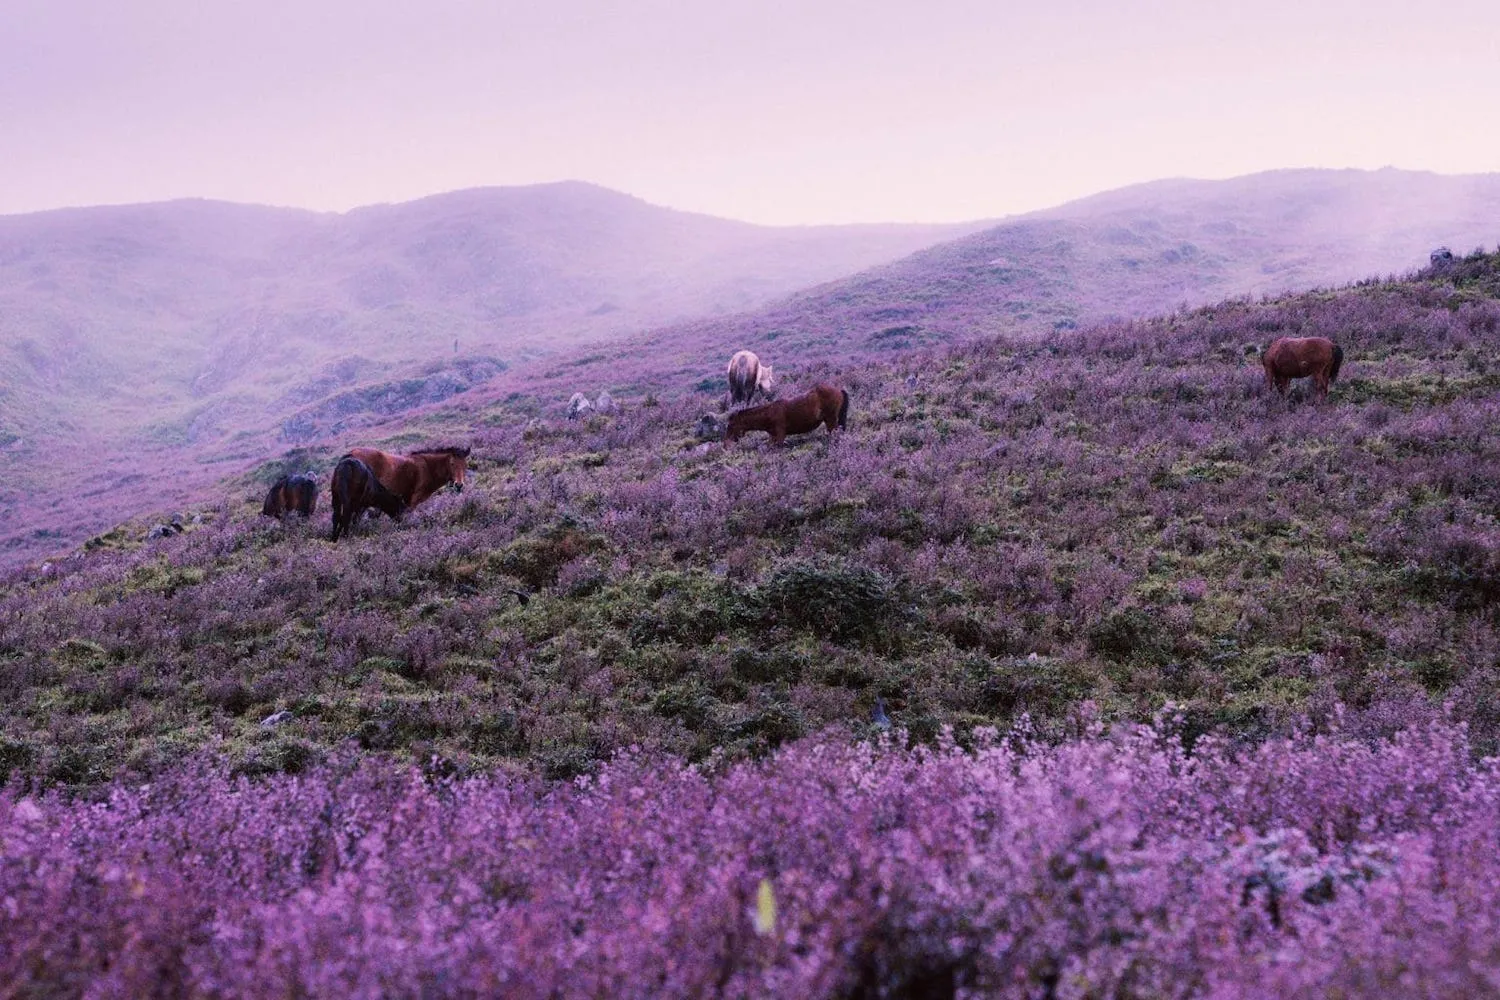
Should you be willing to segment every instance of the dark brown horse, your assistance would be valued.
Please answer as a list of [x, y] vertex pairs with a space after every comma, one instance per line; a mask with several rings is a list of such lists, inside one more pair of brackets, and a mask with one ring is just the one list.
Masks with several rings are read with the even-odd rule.
[[1343, 350], [1329, 339], [1320, 337], [1302, 338], [1279, 338], [1264, 351], [1263, 362], [1267, 384], [1283, 396], [1287, 394], [1289, 382], [1292, 378], [1312, 377], [1319, 397], [1326, 400], [1330, 383], [1337, 378], [1344, 356]]
[[335, 467], [330, 487], [333, 515], [332, 541], [337, 541], [341, 534], [348, 534], [361, 515], [372, 506], [398, 521], [408, 506], [403, 499], [383, 486], [368, 465], [353, 456], [344, 456]]
[[354, 448], [347, 454], [366, 464], [385, 488], [401, 497], [408, 507], [414, 507], [451, 482], [460, 493], [464, 484], [470, 448], [449, 448], [419, 450], [406, 456], [393, 454], [370, 448]]
[[846, 391], [827, 383], [818, 383], [808, 393], [792, 399], [781, 400], [734, 412], [729, 417], [725, 439], [725, 448], [748, 431], [765, 431], [771, 434], [772, 444], [780, 444], [788, 434], [801, 434], [813, 431], [823, 423], [831, 433], [846, 426], [850, 397]]
[[282, 477], [273, 484], [266, 496], [261, 515], [279, 518], [290, 512], [299, 513], [310, 518], [315, 509], [317, 490], [316, 480], [311, 475], [297, 474]]

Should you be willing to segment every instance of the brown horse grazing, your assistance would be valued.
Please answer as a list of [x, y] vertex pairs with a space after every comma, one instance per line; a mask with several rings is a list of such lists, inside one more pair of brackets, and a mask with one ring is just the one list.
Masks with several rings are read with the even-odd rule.
[[308, 518], [314, 513], [317, 491], [317, 482], [311, 475], [298, 474], [283, 477], [273, 484], [266, 496], [261, 515], [279, 518], [290, 512], [302, 514]]
[[827, 383], [817, 383], [807, 394], [788, 400], [781, 400], [734, 412], [729, 417], [725, 439], [725, 448], [748, 431], [765, 431], [771, 434], [772, 444], [780, 444], [788, 434], [803, 434], [815, 430], [819, 424], [825, 424], [830, 433], [846, 427], [850, 396], [846, 391]]
[[374, 507], [398, 521], [408, 506], [402, 498], [383, 487], [368, 465], [353, 456], [344, 456], [335, 467], [330, 487], [333, 513], [333, 526], [331, 540], [336, 542], [341, 534], [348, 534], [358, 519], [367, 509]]
[[741, 350], [734, 354], [728, 364], [727, 375], [732, 405], [750, 402], [758, 391], [769, 398], [773, 382], [773, 367], [761, 364], [757, 355], [747, 350]]
[[1344, 356], [1343, 350], [1329, 339], [1320, 337], [1284, 338], [1276, 339], [1264, 352], [1263, 361], [1267, 385], [1285, 397], [1291, 379], [1312, 376], [1319, 398], [1327, 399], [1330, 383], [1337, 378]]
[[397, 455], [370, 448], [354, 448], [347, 454], [366, 464], [385, 488], [401, 497], [408, 507], [414, 507], [451, 482], [460, 493], [463, 488], [470, 449], [449, 447], [416, 451], [407, 456]]

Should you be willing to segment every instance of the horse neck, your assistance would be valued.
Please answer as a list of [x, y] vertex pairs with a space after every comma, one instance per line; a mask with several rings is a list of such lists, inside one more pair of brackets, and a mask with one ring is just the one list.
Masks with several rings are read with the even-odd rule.
[[433, 459], [423, 456], [412, 459], [418, 470], [417, 482], [414, 487], [411, 506], [428, 498], [453, 480], [451, 464], [445, 460]]
[[748, 429], [763, 429], [776, 420], [780, 408], [784, 408], [786, 404], [781, 402], [776, 402], [740, 411], [737, 415], [740, 419], [740, 425]]

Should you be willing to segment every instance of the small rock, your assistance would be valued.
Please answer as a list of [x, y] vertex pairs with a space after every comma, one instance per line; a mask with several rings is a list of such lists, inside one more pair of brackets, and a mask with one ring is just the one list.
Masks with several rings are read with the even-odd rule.
[[567, 415], [570, 420], [576, 420], [586, 415], [593, 410], [593, 403], [581, 392], [575, 392], [569, 401], [567, 408]]
[[872, 722], [876, 728], [883, 730], [890, 730], [892, 723], [886, 709], [886, 705], [882, 697], [877, 695], [876, 701], [872, 711]]
[[695, 425], [694, 433], [696, 438], [701, 441], [709, 441], [720, 440], [724, 434], [724, 426], [714, 414], [704, 413]]
[[272, 714], [261, 721], [260, 725], [264, 728], [274, 728], [294, 718], [293, 713], [288, 710], [283, 710]]
[[601, 414], [609, 414], [618, 411], [618, 406], [608, 391], [601, 391], [594, 404], [595, 410]]
[[908, 374], [905, 379], [905, 384], [908, 389], [916, 388], [917, 383], [917, 376], [914, 374]]

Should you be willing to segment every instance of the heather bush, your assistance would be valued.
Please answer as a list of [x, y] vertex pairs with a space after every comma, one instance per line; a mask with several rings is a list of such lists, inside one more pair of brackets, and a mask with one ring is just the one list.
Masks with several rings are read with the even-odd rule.
[[548, 758], [556, 775], [590, 774], [560, 785], [517, 776], [457, 777], [340, 756], [300, 774], [251, 782], [202, 757], [141, 787], [117, 785], [95, 799], [25, 794], [13, 784], [0, 800], [0, 978], [14, 995], [335, 996], [938, 996], [1364, 997], [1486, 995], [1497, 972], [1500, 780], [1493, 761], [1475, 762], [1463, 727], [1442, 720], [1372, 741], [1335, 729], [1240, 746], [1208, 736], [1187, 752], [1172, 716], [1107, 732], [1095, 722], [1059, 745], [983, 730], [967, 752], [947, 741], [906, 749], [898, 738], [799, 742], [758, 763], [700, 768], [633, 752], [603, 764], [563, 754]]

